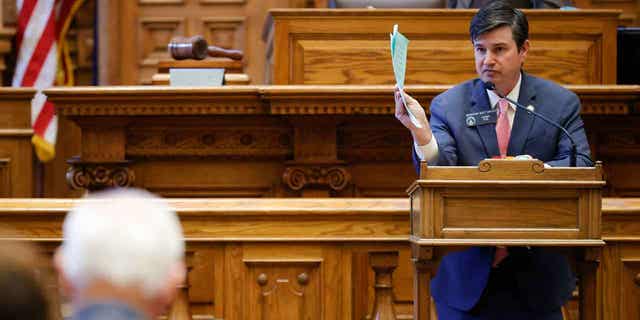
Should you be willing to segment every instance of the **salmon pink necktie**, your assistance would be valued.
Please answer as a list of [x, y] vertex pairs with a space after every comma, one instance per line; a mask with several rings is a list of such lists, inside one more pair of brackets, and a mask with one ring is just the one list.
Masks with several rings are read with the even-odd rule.
[[[505, 158], [507, 155], [507, 150], [510, 137], [511, 129], [509, 124], [508, 113], [509, 103], [504, 99], [500, 99], [498, 103], [499, 110], [499, 114], [498, 119], [496, 125], [496, 131], [498, 144], [501, 158]], [[508, 255], [508, 251], [506, 247], [502, 246], [497, 246], [495, 252], [493, 264], [492, 264], [494, 268]]]
[[501, 158], [505, 158], [507, 155], [507, 150], [509, 142], [511, 130], [509, 123], [508, 115], [507, 115], [509, 104], [505, 99], [500, 99], [498, 103], [499, 108], [499, 112], [498, 119], [496, 125], [496, 131], [498, 144]]

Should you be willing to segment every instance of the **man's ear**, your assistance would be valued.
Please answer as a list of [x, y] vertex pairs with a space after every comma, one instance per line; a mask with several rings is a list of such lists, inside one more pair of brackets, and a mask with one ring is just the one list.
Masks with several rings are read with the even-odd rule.
[[[183, 261], [179, 261], [170, 270], [166, 280], [163, 288], [159, 292], [157, 297], [157, 302], [155, 305], [163, 309], [170, 306], [176, 297], [178, 286], [184, 284], [186, 280], [186, 267]], [[162, 313], [165, 310], [158, 310], [158, 314]]]
[[526, 58], [528, 52], [530, 48], [530, 41], [527, 39], [519, 49], [519, 53], [522, 59]]
[[63, 296], [70, 298], [73, 296], [75, 290], [72, 284], [69, 280], [64, 270], [62, 260], [62, 256], [61, 247], [58, 247], [55, 252], [53, 258], [53, 265], [57, 275], [58, 281], [58, 285]]

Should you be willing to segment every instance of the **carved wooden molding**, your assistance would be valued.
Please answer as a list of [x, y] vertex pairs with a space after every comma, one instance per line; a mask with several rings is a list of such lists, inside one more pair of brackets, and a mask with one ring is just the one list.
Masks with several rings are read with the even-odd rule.
[[292, 190], [298, 191], [311, 186], [329, 188], [335, 191], [343, 190], [345, 187], [351, 183], [351, 176], [347, 169], [343, 166], [327, 165], [309, 165], [307, 166], [293, 166], [286, 168], [283, 174], [283, 183]]
[[232, 114], [263, 114], [264, 112], [260, 106], [251, 103], [241, 104], [236, 104], [218, 105], [211, 103], [205, 103], [199, 102], [186, 105], [177, 104], [169, 105], [164, 105], [161, 103], [154, 104], [150, 103], [145, 104], [135, 103], [135, 105], [119, 104], [111, 105], [101, 105], [101, 108], [95, 108], [95, 105], [82, 104], [58, 109], [62, 115], [71, 116], [106, 116], [110, 115], [114, 116], [153, 115], [209, 115]]
[[292, 115], [311, 115], [334, 114], [392, 114], [394, 111], [394, 107], [387, 104], [379, 105], [360, 106], [346, 103], [334, 104], [335, 105], [318, 103], [320, 104], [312, 105], [297, 103], [279, 103], [271, 106], [271, 113], [275, 114]]
[[387, 125], [378, 127], [373, 126], [365, 127], [343, 126], [338, 128], [337, 139], [338, 158], [351, 162], [364, 161], [411, 161], [411, 153], [406, 150], [411, 150], [412, 140], [409, 134], [405, 128], [399, 126], [397, 130], [390, 130]]
[[76, 160], [70, 160], [68, 169], [66, 175], [67, 182], [72, 189], [79, 190], [83, 189], [92, 190], [98, 190], [111, 187], [129, 187], [133, 185], [135, 178], [133, 170], [127, 167], [128, 161], [109, 163], [89, 163]]
[[598, 115], [625, 115], [630, 113], [633, 108], [633, 104], [626, 103], [606, 102], [598, 102], [596, 101], [592, 102], [587, 100], [583, 102], [581, 114]]
[[[390, 115], [394, 113], [392, 86], [254, 86], [207, 88], [182, 88], [151, 86], [133, 86], [131, 87], [116, 87], [54, 88], [45, 90], [45, 94], [56, 106], [59, 113], [66, 115], [100, 115], [195, 114], [261, 114], [284, 115], [346, 115], [371, 114]], [[624, 115], [637, 113], [640, 105], [640, 85], [592, 85], [590, 86], [565, 86], [570, 90], [576, 93], [582, 101], [582, 115]], [[419, 100], [428, 113], [428, 107], [432, 98], [451, 86], [407, 86], [406, 90]]]
[[179, 128], [175, 129], [159, 128], [139, 128], [131, 129], [127, 134], [126, 156], [133, 156], [205, 156], [228, 157], [275, 158], [283, 158], [290, 157], [292, 153], [292, 134], [290, 129], [274, 127], [236, 128]]
[[2, 101], [11, 100], [21, 100], [32, 99], [36, 91], [36, 90], [32, 88], [22, 87], [0, 87], [0, 98]]
[[[305, 286], [309, 281], [309, 277], [308, 273], [304, 272], [299, 274], [298, 274], [297, 278], [296, 276], [297, 281], [300, 286]], [[269, 280], [269, 277], [264, 273], [260, 273], [257, 278], [256, 281], [257, 282], [259, 286], [263, 287], [268, 284]]]

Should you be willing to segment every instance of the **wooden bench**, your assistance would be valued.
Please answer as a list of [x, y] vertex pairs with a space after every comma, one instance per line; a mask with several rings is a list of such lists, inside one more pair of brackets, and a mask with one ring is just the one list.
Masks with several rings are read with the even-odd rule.
[[[409, 249], [409, 203], [406, 199], [170, 199], [170, 204], [176, 208], [182, 222], [187, 244], [187, 262], [190, 267], [188, 293], [192, 314], [229, 319], [247, 319], [250, 312], [275, 312], [283, 304], [307, 314], [324, 314], [326, 319], [362, 319], [373, 311], [375, 277], [369, 255], [376, 252], [397, 252], [398, 264], [393, 274], [394, 307], [399, 318], [407, 318], [412, 312], [412, 268]], [[602, 233], [607, 245], [604, 249], [598, 277], [598, 290], [602, 293], [600, 309], [605, 320], [638, 319], [640, 300], [640, 225], [640, 198], [605, 198], [603, 202]], [[35, 242], [50, 252], [61, 242], [61, 224], [65, 214], [78, 200], [56, 199], [8, 199], [0, 202], [0, 225], [16, 230], [1, 237]], [[267, 284], [277, 281], [302, 295], [296, 297], [277, 290], [267, 299], [256, 298], [267, 288]], [[378, 269], [389, 269], [388, 258], [372, 257]], [[569, 315], [575, 318], [575, 305], [570, 301]], [[286, 315], [274, 313], [276, 317], [286, 319]]]

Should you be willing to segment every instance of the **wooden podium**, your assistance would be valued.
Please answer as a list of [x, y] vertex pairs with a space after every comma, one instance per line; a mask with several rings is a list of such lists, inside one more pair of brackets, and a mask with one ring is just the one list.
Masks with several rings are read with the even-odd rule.
[[430, 279], [435, 272], [439, 259], [449, 250], [470, 246], [547, 246], [568, 248], [575, 260], [579, 281], [580, 319], [599, 319], [596, 286], [596, 274], [601, 247], [604, 243], [601, 238], [601, 191], [604, 183], [601, 163], [589, 168], [546, 168], [540, 160], [484, 160], [476, 167], [429, 167], [422, 162], [420, 178], [408, 188], [411, 202], [410, 239], [415, 267], [414, 284], [414, 320], [432, 319], [436, 310], [431, 310]]

